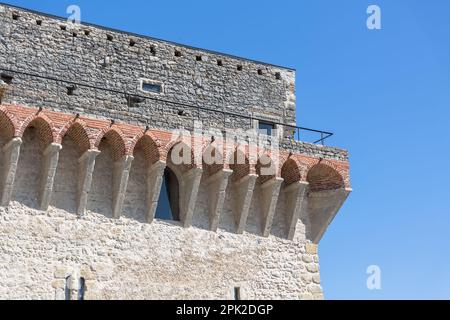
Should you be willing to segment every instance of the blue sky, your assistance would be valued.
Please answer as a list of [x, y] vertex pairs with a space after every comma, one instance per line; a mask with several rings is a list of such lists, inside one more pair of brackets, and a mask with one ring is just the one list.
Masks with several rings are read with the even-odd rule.
[[[9, 3], [62, 16], [69, 4], [81, 6], [82, 20], [107, 26], [295, 68], [297, 72], [297, 113], [299, 125], [336, 132], [327, 144], [348, 148], [350, 152], [352, 184], [354, 191], [331, 225], [319, 246], [323, 287], [327, 299], [450, 299], [450, 206], [448, 202], [450, 195], [450, 40], [450, 0], [378, 0], [238, 1], [234, 0], [198, 1], [66, 1], [40, 0], [36, 1], [5, 1]], [[371, 3], [380, 6], [382, 13], [382, 30], [367, 30], [366, 25], [366, 9]], [[382, 289], [371, 291], [366, 288], [366, 267], [374, 264], [381, 268]]]

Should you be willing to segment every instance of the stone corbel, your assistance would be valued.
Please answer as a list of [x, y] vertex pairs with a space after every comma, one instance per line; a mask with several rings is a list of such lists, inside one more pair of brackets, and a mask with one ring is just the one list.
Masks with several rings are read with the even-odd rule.
[[21, 138], [14, 138], [4, 146], [3, 146], [1, 150], [3, 154], [2, 158], [3, 164], [3, 171], [1, 175], [0, 188], [1, 186], [1, 206], [8, 206], [11, 199], [12, 192], [18, 163], [20, 152], [20, 147], [22, 143]]
[[99, 150], [89, 149], [78, 159], [79, 167], [78, 193], [77, 198], [77, 213], [80, 217], [85, 213], [88, 197], [91, 187], [92, 181], [92, 177], [95, 165], [95, 160], [97, 156], [100, 152]]
[[208, 190], [208, 208], [210, 220], [210, 231], [217, 231], [220, 219], [223, 209], [229, 177], [233, 171], [228, 169], [222, 169], [214, 174], [207, 178], [206, 182]]
[[164, 172], [166, 165], [166, 163], [162, 161], [158, 161], [152, 165], [149, 169], [147, 173], [147, 193], [146, 214], [146, 218], [148, 223], [152, 222], [155, 216], [161, 189], [161, 187], [164, 177]]
[[43, 155], [43, 168], [41, 174], [41, 182], [39, 196], [40, 194], [40, 209], [46, 211], [50, 203], [53, 187], [54, 179], [58, 163], [59, 157], [59, 153], [62, 147], [60, 144], [52, 143], [44, 150]]
[[250, 174], [245, 176], [239, 180], [233, 183], [233, 190], [235, 202], [234, 203], [234, 211], [236, 226], [236, 233], [242, 234], [244, 230], [246, 225], [252, 198], [257, 177], [257, 174]]
[[132, 161], [134, 158], [133, 156], [125, 155], [123, 157], [114, 163], [113, 182], [113, 217], [118, 219], [121, 215], [122, 211], [128, 183], [129, 174]]

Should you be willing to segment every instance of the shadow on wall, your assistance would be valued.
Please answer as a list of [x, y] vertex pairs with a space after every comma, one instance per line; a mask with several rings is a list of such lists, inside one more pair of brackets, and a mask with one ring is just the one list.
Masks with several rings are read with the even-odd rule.
[[113, 188], [112, 190], [113, 183], [114, 161], [112, 146], [109, 139], [106, 137], [102, 139], [99, 148], [100, 153], [96, 158], [92, 181], [91, 190], [89, 194], [89, 198], [87, 208], [87, 210], [104, 215], [109, 218], [113, 218], [113, 213], [112, 209], [113, 203]]

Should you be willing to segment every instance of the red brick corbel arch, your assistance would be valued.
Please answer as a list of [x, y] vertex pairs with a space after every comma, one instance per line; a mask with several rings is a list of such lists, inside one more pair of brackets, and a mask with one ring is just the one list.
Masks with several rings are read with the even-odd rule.
[[189, 146], [186, 142], [186, 141], [181, 138], [177, 139], [177, 140], [169, 142], [163, 149], [164, 150], [161, 158], [165, 159], [165, 160], [167, 164], [171, 164], [172, 160], [169, 158], [174, 147], [180, 144], [184, 144], [190, 151], [190, 157], [191, 155], [190, 163], [188, 164], [182, 164], [178, 166], [182, 168], [181, 172], [187, 172], [186, 171], [196, 167], [198, 168], [202, 168], [202, 164], [197, 163], [196, 158], [194, 154], [194, 150], [192, 148], [192, 140], [191, 142], [191, 146]]
[[129, 146], [127, 152], [129, 154], [134, 154], [137, 145], [139, 144], [142, 146], [145, 157], [149, 160], [151, 164], [152, 164], [160, 160], [164, 161], [161, 156], [162, 151], [161, 144], [160, 140], [150, 131], [145, 131], [147, 132], [142, 132], [138, 134], [130, 141]]
[[97, 136], [94, 143], [94, 148], [98, 149], [103, 138], [107, 139], [109, 144], [112, 149], [113, 153], [113, 160], [119, 160], [122, 156], [126, 155], [126, 139], [123, 133], [119, 128], [113, 126], [109, 127], [103, 128]]
[[308, 169], [307, 165], [295, 157], [293, 156], [289, 156], [286, 158], [282, 158], [280, 162], [280, 175], [284, 180], [284, 184], [289, 185], [293, 183], [301, 181], [305, 181]]
[[[259, 183], [263, 183], [275, 177], [278, 177], [279, 175], [278, 165], [275, 163], [272, 154], [269, 152], [261, 151], [258, 155], [257, 161], [255, 169], [256, 169], [256, 173], [259, 177]], [[263, 172], [265, 168], [271, 171], [267, 173]]]
[[[202, 156], [203, 168], [206, 172], [208, 174], [213, 174], [225, 168], [226, 156], [225, 154], [223, 145], [217, 145], [217, 143], [213, 141], [214, 142], [207, 143], [203, 145], [202, 152]], [[212, 163], [210, 164], [205, 162], [206, 157], [207, 153], [210, 154], [209, 150], [210, 150], [213, 149], [211, 153], [212, 154], [213, 152], [218, 153], [218, 158], [216, 154], [213, 156], [217, 159], [218, 159], [218, 163]]]
[[1, 107], [0, 110], [0, 134], [3, 134], [6, 142], [10, 141], [13, 138], [19, 136], [20, 128], [20, 123], [16, 117], [5, 108], [7, 107]]
[[[251, 164], [249, 159], [248, 148], [245, 146], [237, 146], [232, 153], [228, 155], [227, 160], [228, 167], [234, 172], [231, 176], [232, 180], [237, 181], [243, 177], [250, 174], [255, 174], [256, 170], [255, 166]], [[244, 163], [241, 163], [243, 159]]]
[[61, 144], [65, 136], [69, 135], [76, 144], [78, 148], [78, 150], [82, 153], [90, 149], [94, 148], [94, 143], [95, 137], [89, 134], [88, 127], [84, 121], [78, 118], [67, 122], [60, 130], [57, 135], [57, 138], [55, 142]]
[[43, 149], [50, 144], [54, 142], [57, 138], [57, 131], [52, 120], [43, 113], [36, 113], [38, 114], [33, 114], [27, 117], [22, 123], [19, 130], [18, 136], [22, 138], [25, 131], [29, 126], [34, 124], [38, 131], [39, 142], [41, 149]]
[[310, 189], [312, 191], [317, 191], [337, 189], [346, 187], [345, 177], [342, 174], [337, 166], [331, 161], [326, 160], [322, 159], [315, 159], [315, 161], [310, 161], [308, 164], [308, 170], [306, 179], [309, 183]]

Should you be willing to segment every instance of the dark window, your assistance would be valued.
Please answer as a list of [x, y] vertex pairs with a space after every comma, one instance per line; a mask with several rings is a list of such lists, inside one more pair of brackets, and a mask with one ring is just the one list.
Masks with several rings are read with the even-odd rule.
[[155, 218], [166, 220], [173, 220], [180, 221], [179, 212], [179, 187], [178, 180], [174, 172], [170, 169], [166, 167], [164, 173], [164, 177], [161, 188], [157, 209], [155, 214]]
[[67, 95], [74, 95], [75, 89], [76, 91], [76, 86], [70, 86], [68, 87], [67, 88]]
[[79, 280], [79, 285], [78, 296], [78, 300], [84, 300], [85, 286], [85, 280], [82, 276]]
[[264, 134], [268, 135], [272, 135], [272, 132], [275, 128], [274, 124], [269, 122], [259, 121], [259, 131], [263, 133]]
[[7, 84], [11, 84], [13, 80], [13, 76], [3, 73], [1, 75], [1, 80], [5, 82]]
[[71, 300], [71, 291], [69, 287], [69, 284], [71, 280], [71, 278], [69, 275], [67, 278], [66, 276], [65, 283], [65, 300]]
[[240, 291], [240, 287], [235, 287], [234, 290], [234, 300], [241, 300]]
[[162, 92], [162, 88], [160, 84], [157, 84], [144, 82], [142, 84], [142, 90], [147, 92], [156, 93], [160, 93]]

